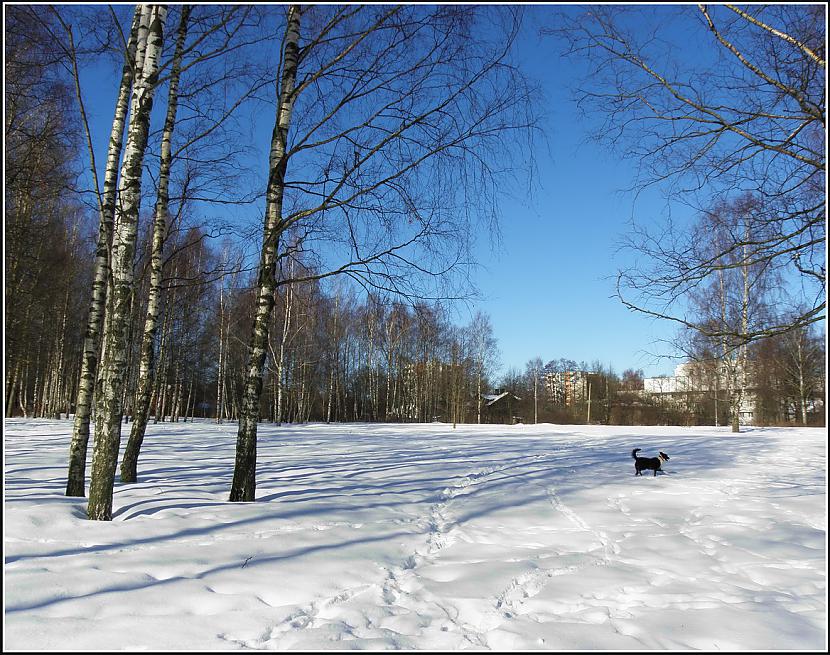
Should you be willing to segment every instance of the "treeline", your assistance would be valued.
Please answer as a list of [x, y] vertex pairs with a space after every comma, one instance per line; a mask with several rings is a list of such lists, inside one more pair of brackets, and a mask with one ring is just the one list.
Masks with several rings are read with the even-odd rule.
[[[436, 419], [460, 422], [474, 420], [476, 403], [470, 402], [479, 384], [486, 388], [491, 352], [477, 348], [483, 330], [489, 344], [494, 342], [489, 320], [479, 313], [468, 326], [454, 326], [444, 305], [421, 302], [409, 305], [337, 283], [328, 289], [318, 280], [278, 284], [269, 332], [259, 418], [272, 422], [341, 421], [387, 421], [424, 422]], [[241, 407], [247, 351], [245, 336], [250, 333], [254, 298], [251, 280], [243, 282], [233, 275], [210, 289], [208, 304], [198, 309], [205, 318], [201, 337], [191, 339], [193, 353], [189, 360], [196, 379], [189, 415], [237, 421]], [[298, 276], [295, 262], [291, 277]], [[168, 375], [167, 385], [177, 385]]]
[[[804, 327], [751, 344], [747, 349], [746, 380], [741, 386], [730, 382], [736, 376], [732, 366], [717, 358], [708, 349], [690, 353], [680, 391], [655, 393], [645, 388], [643, 370], [627, 369], [620, 374], [597, 361], [590, 364], [562, 358], [542, 363], [541, 357], [529, 361], [523, 371], [513, 368], [506, 373], [500, 384], [517, 396], [511, 405], [512, 415], [500, 418], [530, 423], [633, 425], [730, 425], [734, 411], [750, 411], [752, 424], [761, 426], [794, 425], [824, 426], [826, 422], [826, 348], [823, 337], [813, 329]], [[556, 389], [566, 374], [570, 385], [569, 396]], [[731, 396], [741, 392], [741, 402], [735, 405]]]
[[[131, 199], [138, 234], [133, 247], [119, 232], [115, 248], [113, 234], [134, 220], [121, 199], [115, 207], [115, 179], [129, 173], [135, 187], [142, 172], [118, 168], [121, 144], [143, 127], [124, 126], [127, 120], [148, 119], [135, 108], [126, 109], [131, 87], [158, 85], [156, 73], [133, 70], [134, 56], [151, 56], [146, 33], [165, 22], [137, 6], [130, 31], [119, 35], [107, 12], [20, 5], [6, 14], [5, 395], [7, 416], [52, 417], [77, 413], [80, 383], [96, 376], [96, 358], [108, 354], [100, 334], [116, 335], [120, 404], [126, 421], [147, 403], [138, 397], [140, 385], [150, 383], [149, 415], [155, 420], [201, 417], [232, 421], [240, 416], [258, 284], [270, 277], [235, 250], [239, 245], [211, 238], [230, 228], [204, 216], [206, 201], [225, 207], [252, 199], [234, 112], [275, 78], [268, 62], [260, 64], [258, 45], [275, 38], [264, 21], [286, 13], [240, 7], [174, 8], [163, 46], [164, 93], [156, 94], [166, 113], [164, 129], [154, 127], [144, 136], [151, 163], [144, 166], [143, 201]], [[406, 198], [402, 234], [393, 234], [395, 205], [386, 197], [377, 199], [381, 228], [357, 228], [355, 216], [371, 216], [373, 207], [365, 203], [343, 220], [365, 242], [352, 244], [362, 254], [351, 262], [355, 279], [410, 292], [408, 305], [388, 294], [360, 295], [343, 282], [326, 289], [327, 268], [309, 265], [300, 241], [325, 229], [321, 219], [304, 229], [295, 218], [294, 244], [280, 254], [259, 403], [261, 419], [280, 421], [317, 420], [425, 420], [438, 416], [464, 421], [469, 404], [459, 388], [484, 384], [484, 367], [470, 362], [463, 330], [452, 325], [442, 304], [417, 301], [416, 276], [447, 268], [439, 253], [429, 263], [410, 245], [421, 243], [452, 260], [458, 259], [437, 237], [459, 242], [448, 221], [429, 205]], [[110, 58], [124, 67], [106, 165], [95, 161], [78, 71]], [[317, 8], [306, 11], [312, 29], [323, 29], [326, 15], [341, 29], [344, 53], [355, 54], [349, 20], [363, 19], [366, 39], [416, 27], [454, 33], [465, 12], [405, 12], [411, 23], [391, 21], [399, 12], [381, 12], [383, 30], [378, 30], [372, 8], [345, 12]], [[412, 193], [414, 180], [399, 184], [389, 172], [376, 171], [383, 184], [362, 186]], [[343, 156], [345, 177], [364, 164], [355, 144]], [[479, 137], [482, 121], [450, 143], [453, 148]], [[342, 200], [333, 197], [321, 210], [321, 217], [337, 222], [336, 211], [325, 211]], [[418, 115], [406, 98], [417, 91], [403, 86], [400, 103]], [[390, 63], [391, 69], [372, 72], [397, 80], [404, 76]], [[107, 317], [118, 318], [118, 330], [102, 322], [104, 297]], [[236, 233], [249, 242], [257, 240], [236, 225]], [[162, 38], [154, 33], [149, 45], [158, 50]], [[450, 67], [460, 51], [444, 52]], [[360, 79], [372, 91], [387, 86]], [[410, 177], [410, 162], [402, 161], [399, 168]], [[442, 144], [429, 144], [437, 154], [448, 150]], [[468, 88], [460, 82], [456, 105]], [[444, 120], [439, 101], [435, 121]], [[101, 398], [99, 374], [94, 397]], [[487, 114], [496, 120], [504, 109]], [[375, 48], [393, 47], [381, 40]], [[129, 25], [125, 9], [121, 27]]]
[[6, 416], [17, 414], [45, 416], [68, 410], [74, 396], [91, 278], [88, 211], [76, 195], [81, 137], [68, 84], [57, 65], [62, 56], [34, 15], [28, 12], [11, 11], [6, 14], [5, 63], [5, 230], [4, 237]]
[[[401, 85], [395, 98], [380, 97], [349, 125], [332, 124], [329, 136], [305, 137], [321, 149], [318, 177], [300, 197], [290, 182], [284, 220], [259, 242], [280, 244], [278, 256], [260, 271], [246, 269], [234, 242], [219, 243], [197, 212], [207, 198], [232, 204], [245, 196], [238, 135], [226, 122], [238, 105], [275, 80], [275, 71], [257, 72], [259, 45], [273, 37], [255, 7], [173, 9], [162, 54], [167, 56], [158, 107], [166, 108], [171, 127], [149, 133], [143, 203], [133, 202], [138, 224], [134, 258], [124, 257], [122, 289], [129, 290], [129, 315], [122, 318], [127, 348], [116, 369], [122, 414], [128, 420], [135, 413], [142, 361], [151, 381], [149, 415], [155, 420], [202, 418], [237, 420], [242, 412], [246, 376], [258, 382], [249, 365], [255, 314], [273, 293], [274, 311], [260, 313], [268, 325], [257, 416], [269, 421], [418, 421], [479, 422], [513, 417], [482, 413], [481, 394], [500, 386], [521, 398], [511, 412], [526, 421], [626, 423], [728, 421], [735, 415], [743, 395], [754, 394], [760, 422], [813, 421], [823, 391], [823, 340], [806, 326], [749, 343], [775, 315], [783, 285], [747, 253], [731, 259], [708, 243], [741, 234], [743, 247], [770, 231], [748, 223], [768, 210], [751, 197], [714, 207], [699, 223], [695, 244], [702, 260], [721, 259], [716, 280], [693, 301], [699, 336], [682, 347], [694, 361], [716, 360], [728, 369], [720, 389], [671, 403], [642, 394], [641, 375], [581, 365], [592, 394], [566, 405], [546, 392], [544, 373], [568, 370], [564, 360], [495, 379], [496, 346], [488, 319], [480, 314], [466, 327], [456, 327], [443, 304], [412, 300], [407, 304], [381, 292], [357, 293], [361, 287], [332, 282], [332, 268], [313, 263], [299, 240], [343, 242], [351, 256], [351, 279], [404, 289], [417, 270], [434, 280], [450, 266], [438, 255], [471, 231], [466, 223], [449, 224], [477, 196], [449, 194], [468, 171], [435, 185], [437, 172], [450, 170], [442, 163], [431, 169], [412, 165], [464, 143], [453, 159], [480, 161], [486, 136], [528, 127], [509, 111], [492, 130], [482, 120], [508, 112], [507, 93], [480, 92], [494, 106], [477, 123], [468, 112], [480, 103], [463, 82], [452, 97], [453, 115], [443, 110], [449, 99], [437, 97], [430, 109], [432, 135], [443, 135], [422, 158], [404, 154], [425, 135], [418, 133], [399, 148], [389, 140], [384, 108], [391, 102], [410, 115], [406, 129], [426, 129], [412, 101], [424, 99], [416, 84]], [[84, 170], [91, 168], [79, 90], [72, 85], [80, 57], [96, 63], [105, 51], [76, 49], [72, 30], [56, 9], [45, 6], [11, 6], [6, 14], [5, 362], [6, 415], [50, 417], [75, 413], [85, 341], [101, 341], [88, 338], [90, 290], [102, 269], [95, 267], [98, 225], [121, 225], [106, 213], [107, 189], [92, 191]], [[376, 82], [360, 76], [368, 91], [391, 93], [381, 80], [408, 80], [388, 53], [401, 44], [385, 34], [431, 31], [460, 39], [472, 9], [376, 13], [362, 8], [359, 30], [333, 7], [298, 8], [284, 16], [286, 35], [302, 14], [312, 35], [331, 19], [341, 29], [342, 54], [357, 57], [348, 72], [372, 62]], [[381, 145], [394, 150], [393, 171], [374, 170], [371, 159]], [[135, 42], [101, 38], [121, 60], [129, 62]], [[87, 17], [64, 12], [90, 33], [106, 21], [92, 9]], [[214, 95], [230, 81], [245, 87], [221, 105]], [[313, 75], [345, 85], [339, 73], [319, 63]], [[439, 63], [452, 73], [460, 51], [448, 47]], [[348, 140], [368, 122], [373, 128], [362, 146]], [[328, 38], [308, 42], [340, 61]], [[503, 74], [498, 46], [486, 71]], [[126, 98], [132, 85], [152, 83], [125, 75], [122, 86]], [[458, 137], [445, 136], [462, 125], [454, 116], [473, 121]], [[309, 95], [303, 110], [323, 111], [317, 97]], [[480, 60], [475, 39], [466, 44], [471, 62]], [[376, 184], [357, 179], [360, 167], [372, 171]], [[162, 167], [165, 138], [177, 146]], [[356, 32], [368, 49], [354, 51], [350, 40]], [[424, 249], [409, 253], [403, 246], [423, 238]], [[309, 167], [298, 158], [297, 177], [303, 179]], [[142, 342], [151, 344], [153, 358], [143, 357]], [[247, 61], [239, 52], [245, 46], [257, 53]], [[417, 57], [407, 74], [423, 73]], [[164, 194], [165, 209], [148, 208]], [[147, 338], [145, 326], [151, 315], [156, 326]], [[368, 190], [373, 201], [354, 204]], [[171, 190], [162, 193], [162, 179], [169, 177]], [[461, 261], [463, 253], [450, 252], [447, 260]], [[424, 253], [436, 258], [425, 270]], [[327, 185], [344, 195], [328, 197]], [[118, 156], [107, 171], [118, 173]], [[344, 98], [355, 99], [347, 83]], [[422, 169], [423, 179], [406, 177]], [[335, 142], [343, 151], [325, 150]]]
[[[496, 345], [488, 317], [479, 313], [467, 326], [455, 326], [445, 305], [437, 303], [404, 304], [342, 284], [327, 285], [319, 280], [279, 284], [271, 319], [260, 418], [272, 422], [339, 421], [423, 421], [474, 422], [478, 420], [476, 396], [492, 387]], [[7, 242], [7, 274], [6, 371], [6, 416], [54, 418], [74, 414], [92, 263], [91, 222], [80, 206], [67, 213], [60, 197], [36, 204], [29, 213], [11, 212], [11, 237]], [[164, 292], [155, 347], [156, 372], [150, 407], [151, 421], [186, 420], [194, 417], [230, 421], [238, 419], [253, 310], [253, 272], [242, 270], [229, 242], [217, 246], [200, 228], [174, 229], [165, 249]], [[131, 419], [137, 387], [142, 322], [147, 308], [151, 228], [145, 216], [138, 252], [136, 296], [131, 316], [124, 421]], [[48, 256], [26, 244], [52, 242]], [[296, 278], [300, 264], [295, 262], [289, 275]]]

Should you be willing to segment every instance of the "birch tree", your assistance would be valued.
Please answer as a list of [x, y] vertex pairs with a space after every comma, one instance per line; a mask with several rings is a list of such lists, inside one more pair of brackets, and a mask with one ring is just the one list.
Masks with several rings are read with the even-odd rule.
[[805, 328], [789, 332], [783, 336], [776, 361], [783, 384], [789, 396], [795, 399], [797, 417], [803, 425], [807, 426], [811, 400], [823, 389], [822, 380], [826, 380], [826, 352], [821, 339]]
[[[108, 280], [110, 272], [109, 259], [115, 210], [118, 172], [132, 84], [142, 6], [137, 4], [134, 14], [127, 44], [124, 53], [124, 58], [104, 171], [103, 190], [98, 194], [99, 224], [94, 266], [94, 274], [86, 328], [70, 450], [68, 477], [66, 491], [66, 496], [85, 496], [85, 479], [90, 417], [100, 350]], [[97, 188], [98, 180], [91, 140], [87, 131], [92, 177]], [[80, 85], [77, 78], [77, 65], [76, 61], [76, 95], [83, 108]]]
[[541, 377], [544, 371], [544, 365], [541, 357], [535, 357], [527, 362], [526, 367], [526, 374], [528, 378], [532, 383], [534, 410], [534, 424], [538, 424], [538, 404], [540, 388]]
[[137, 475], [137, 460], [146, 429], [151, 390], [155, 381], [154, 360], [155, 339], [161, 302], [162, 258], [168, 230], [170, 168], [172, 161], [172, 139], [175, 126], [178, 100], [178, 90], [182, 59], [191, 7], [184, 5], [181, 9], [180, 23], [177, 32], [175, 53], [173, 59], [168, 94], [167, 110], [163, 129], [160, 164], [158, 178], [158, 193], [154, 213], [150, 266], [149, 296], [140, 352], [138, 387], [134, 403], [131, 432], [121, 464], [121, 482], [135, 482]]
[[477, 423], [481, 424], [481, 417], [482, 395], [484, 391], [483, 385], [497, 363], [498, 355], [498, 348], [489, 316], [479, 311], [474, 317], [469, 327], [470, 335], [468, 340], [472, 351], [475, 365], [477, 412]]
[[739, 233], [712, 257], [690, 263], [687, 256], [689, 228], [668, 218], [653, 228], [635, 222], [625, 247], [637, 258], [635, 264], [622, 268], [617, 275], [617, 296], [631, 310], [699, 330], [711, 329], [684, 312], [689, 293], [719, 277], [718, 260], [745, 250], [748, 262], [763, 262], [782, 273], [788, 292], [765, 318], [746, 333], [734, 330], [722, 336], [751, 342], [822, 321], [826, 310], [826, 104], [825, 11], [820, 5], [703, 5], [679, 7], [609, 6], [564, 9], [559, 16], [562, 24], [545, 32], [559, 37], [572, 61], [586, 65], [584, 78], [576, 92], [579, 106], [599, 122], [593, 136], [633, 163], [636, 177], [632, 185], [639, 190], [657, 185], [674, 199], [702, 212], [720, 202], [729, 202], [747, 191], [763, 199], [763, 207], [750, 216], [752, 240], [743, 242]]
[[[290, 253], [282, 235], [291, 227], [299, 237], [296, 246], [314, 257], [319, 278], [345, 274], [364, 286], [414, 296], [444, 293], [452, 272], [468, 259], [465, 234], [476, 211], [495, 195], [493, 157], [508, 163], [513, 132], [527, 132], [532, 119], [529, 109], [531, 92], [508, 60], [517, 29], [516, 12], [473, 7], [375, 6], [293, 6], [287, 8], [281, 53], [276, 122], [271, 144], [262, 251], [260, 258], [255, 323], [251, 336], [231, 501], [255, 500], [256, 424], [259, 413], [269, 314], [273, 308], [275, 261]], [[312, 247], [323, 241], [332, 247]]]
[[91, 520], [112, 520], [112, 495], [120, 438], [123, 395], [128, 351], [127, 330], [132, 304], [134, 274], [133, 270], [143, 162], [148, 137], [150, 117], [157, 81], [167, 7], [162, 5], [142, 5], [137, 38], [136, 61], [126, 145], [119, 179], [111, 262], [112, 285], [105, 323], [103, 350], [98, 376], [101, 388], [96, 400], [95, 438], [87, 514]]
[[[189, 21], [195, 26], [193, 37], [185, 47], [184, 36], [172, 56], [173, 61], [159, 64], [159, 71], [170, 70], [168, 76], [155, 75], [154, 87], [166, 81], [177, 87], [181, 72], [199, 64], [200, 84], [192, 84], [185, 96], [191, 104], [193, 96], [199, 96], [201, 104], [195, 112], [191, 106], [187, 108], [188, 128], [177, 149], [171, 153], [170, 137], [176, 113], [168, 108], [168, 118], [162, 132], [160, 160], [166, 160], [159, 173], [160, 194], [169, 196], [170, 162], [180, 157], [190, 162], [197, 161], [208, 152], [218, 153], [222, 148], [222, 139], [229, 140], [224, 128], [233, 114], [262, 85], [262, 81], [226, 61], [208, 73], [205, 62], [211, 62], [230, 50], [241, 49], [257, 42], [258, 31], [248, 17], [257, 12], [251, 7], [199, 8], [196, 19]], [[99, 211], [99, 237], [87, 335], [70, 456], [67, 495], [84, 495], [84, 472], [89, 429], [89, 412], [96, 372], [108, 278], [108, 260], [116, 195], [116, 182], [134, 68], [141, 65], [136, 56], [137, 29], [142, 7], [138, 6], [134, 14], [133, 27], [128, 42], [122, 37], [124, 63], [104, 176], [103, 191], [99, 189], [92, 141], [86, 119], [72, 29], [62, 18], [58, 10], [52, 8], [66, 30], [73, 62], [76, 96], [85, 128], [90, 159], [90, 170]], [[224, 109], [218, 112], [206, 102], [204, 88], [214, 83], [224, 87]], [[154, 302], [147, 302], [151, 308], [158, 305], [160, 277], [156, 269], [163, 243], [153, 243], [155, 253], [151, 257], [154, 279], [150, 285]], [[212, 174], [223, 177], [228, 183], [235, 176], [228, 174], [229, 165], [213, 154]], [[197, 190], [204, 175], [188, 171], [183, 186], [190, 184]], [[93, 12], [85, 17], [79, 12], [77, 17], [100, 24], [101, 12]], [[131, 401], [133, 382], [124, 386], [124, 401]], [[144, 348], [143, 381], [148, 370], [145, 344]], [[233, 92], [242, 87], [236, 98], [227, 81], [228, 76], [234, 80]], [[229, 193], [224, 200], [231, 203], [238, 194]], [[190, 8], [184, 5], [180, 11], [190, 13]], [[135, 458], [134, 449], [130, 448], [130, 460]], [[179, 212], [184, 204], [183, 197], [179, 202]], [[179, 94], [176, 88], [175, 100], [178, 105]]]
[[256, 434], [264, 364], [268, 340], [268, 324], [274, 303], [275, 269], [279, 235], [278, 226], [281, 219], [286, 165], [287, 140], [295, 98], [295, 88], [299, 58], [300, 22], [301, 8], [295, 4], [288, 7], [282, 54], [282, 74], [278, 90], [278, 111], [271, 142], [263, 246], [260, 258], [258, 288], [253, 331], [251, 337], [246, 382], [244, 388], [236, 451], [236, 463], [230, 501], [253, 501], [255, 497]]
[[689, 295], [689, 322], [701, 328], [686, 328], [691, 333], [689, 353], [695, 360], [704, 361], [716, 352], [718, 363], [714, 371], [718, 379], [720, 370], [724, 370], [732, 431], [740, 432], [740, 412], [752, 375], [749, 353], [750, 335], [767, 320], [780, 289], [778, 272], [765, 259], [754, 259], [750, 252], [752, 241], [767, 238], [767, 234], [753, 231], [753, 214], [764, 210], [759, 198], [746, 194], [731, 202], [718, 204], [697, 221], [696, 240], [687, 252], [688, 266], [693, 267], [700, 261], [712, 259], [717, 272], [716, 277], [697, 287], [697, 291]]

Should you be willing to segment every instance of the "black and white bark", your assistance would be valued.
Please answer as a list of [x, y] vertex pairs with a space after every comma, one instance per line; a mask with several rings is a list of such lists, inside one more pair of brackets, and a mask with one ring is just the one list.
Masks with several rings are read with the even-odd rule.
[[[140, 4], [135, 11], [126, 51], [110, 137], [103, 183], [103, 191], [99, 198], [99, 224], [93, 276], [92, 294], [84, 339], [80, 378], [76, 399], [72, 438], [70, 448], [68, 477], [66, 491], [66, 496], [84, 496], [87, 453], [90, 429], [89, 425], [97, 372], [106, 299], [112, 229], [115, 210], [118, 172], [132, 84], [139, 24], [142, 11]], [[97, 173], [93, 164], [93, 176], [97, 181]], [[90, 157], [94, 156], [90, 144]], [[80, 99], [80, 87], [76, 88]]]
[[225, 332], [224, 328], [225, 318], [224, 283], [220, 283], [219, 296], [219, 315], [218, 338], [218, 355], [217, 378], [216, 403], [216, 423], [223, 423], [224, 404], [223, 406], [224, 397], [223, 390], [225, 381], [224, 374], [226, 363]]
[[111, 297], [107, 303], [103, 352], [98, 374], [100, 389], [95, 402], [95, 437], [87, 513], [90, 520], [111, 520], [113, 487], [121, 436], [122, 406], [129, 348], [128, 335], [134, 287], [134, 265], [143, 162], [148, 138], [150, 118], [157, 81], [167, 7], [163, 5], [143, 6], [139, 30], [135, 76], [132, 93], [126, 145], [119, 179], [111, 262]]
[[297, 4], [288, 7], [282, 54], [282, 73], [278, 91], [278, 106], [276, 120], [272, 135], [269, 159], [269, 176], [266, 194], [264, 236], [260, 259], [254, 322], [249, 348], [239, 423], [234, 474], [230, 497], [230, 501], [255, 501], [256, 445], [263, 371], [268, 344], [268, 326], [274, 302], [276, 263], [280, 237], [285, 228], [282, 218], [288, 135], [291, 124], [299, 59], [300, 22], [302, 9]]
[[172, 143], [178, 103], [178, 91], [182, 57], [191, 9], [188, 5], [182, 5], [169, 84], [167, 110], [162, 135], [158, 182], [158, 193], [154, 213], [150, 266], [148, 301], [141, 346], [137, 387], [133, 409], [133, 421], [130, 435], [121, 464], [121, 481], [129, 483], [137, 481], [137, 463], [146, 428], [152, 390], [155, 380], [155, 343], [162, 298], [163, 253], [169, 230], [169, 195]]
[[[283, 412], [285, 385], [285, 373], [286, 351], [292, 326], [292, 313], [294, 301], [294, 285], [290, 283], [285, 286], [282, 329], [277, 353], [272, 353], [275, 361], [275, 373], [276, 395], [274, 411], [275, 415], [274, 419], [277, 424], [281, 424], [283, 420]], [[289, 277], [293, 276], [293, 259], [289, 264]]]

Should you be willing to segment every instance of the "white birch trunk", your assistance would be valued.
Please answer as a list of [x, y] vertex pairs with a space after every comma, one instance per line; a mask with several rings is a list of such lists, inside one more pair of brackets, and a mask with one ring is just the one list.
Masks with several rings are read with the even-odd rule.
[[222, 416], [223, 408], [224, 363], [223, 355], [224, 351], [224, 282], [220, 282], [220, 300], [219, 307], [220, 311], [219, 336], [219, 345], [217, 379], [216, 412], [216, 423], [220, 424], [224, 421]]
[[801, 334], [797, 332], [796, 337], [797, 341], [796, 345], [797, 351], [797, 366], [799, 386], [799, 390], [802, 424], [807, 426], [807, 386], [805, 376], [805, 358], [803, 338]]
[[[293, 300], [293, 285], [289, 283], [286, 290], [285, 305], [283, 325], [283, 329], [280, 343], [276, 374], [277, 390], [276, 419], [277, 424], [281, 424], [283, 413], [284, 375], [284, 365], [286, 345], [291, 324], [291, 316]], [[293, 266], [290, 274], [293, 275]]]
[[142, 14], [141, 6], [136, 6], [125, 58], [110, 138], [104, 180], [93, 276], [92, 295], [83, 346], [83, 352], [70, 451], [68, 477], [66, 491], [66, 496], [85, 496], [85, 476], [91, 408], [94, 393], [109, 272], [109, 253], [115, 204], [117, 176], [132, 81], [132, 60], [135, 56], [139, 22]]
[[92, 463], [88, 510], [88, 517], [93, 520], [112, 520], [112, 495], [121, 434], [122, 399], [127, 369], [128, 334], [134, 283], [134, 264], [143, 162], [148, 137], [150, 117], [163, 41], [163, 27], [167, 12], [166, 5], [142, 6], [142, 21], [139, 34], [146, 24], [147, 37], [142, 69], [138, 69], [132, 95], [128, 135], [121, 171], [113, 237], [112, 260], [112, 301], [107, 303], [111, 313], [103, 339], [106, 344], [98, 376], [101, 382], [101, 392], [96, 400], [95, 440]]
[[189, 5], [183, 5], [169, 84], [167, 112], [162, 134], [157, 201], [155, 207], [150, 262], [149, 294], [142, 339], [137, 388], [134, 401], [132, 429], [121, 464], [121, 482], [130, 483], [137, 481], [137, 462], [146, 429], [151, 393], [155, 377], [154, 350], [161, 302], [162, 258], [164, 246], [168, 236], [169, 192], [170, 172], [172, 161], [171, 143], [176, 121], [180, 72], [190, 10]]
[[[538, 369], [534, 367], [534, 424], [538, 424]], [[590, 424], [590, 394], [589, 397], [589, 404], [588, 421]]]
[[239, 424], [234, 475], [230, 496], [230, 501], [255, 501], [256, 440], [263, 372], [268, 340], [268, 326], [274, 303], [276, 257], [282, 231], [285, 227], [282, 222], [282, 213], [288, 132], [290, 126], [295, 97], [294, 92], [299, 61], [300, 18], [301, 8], [297, 4], [288, 7], [283, 54], [283, 67], [279, 91], [277, 115], [272, 137], [269, 161], [269, 180], [266, 192], [266, 208], [263, 243], [260, 261], [256, 310], [250, 345]]
[[[749, 257], [748, 247], [749, 233], [748, 222], [745, 218], [744, 227], [744, 234], [742, 250], [742, 261], [741, 270], [743, 285], [741, 307], [741, 330], [743, 335], [748, 334], [748, 320], [750, 287], [749, 280], [749, 266], [747, 262]], [[739, 347], [737, 364], [738, 386], [738, 396], [735, 402], [737, 416], [732, 419], [732, 432], [740, 432], [740, 408], [746, 395], [747, 385], [748, 346], [744, 341]]]

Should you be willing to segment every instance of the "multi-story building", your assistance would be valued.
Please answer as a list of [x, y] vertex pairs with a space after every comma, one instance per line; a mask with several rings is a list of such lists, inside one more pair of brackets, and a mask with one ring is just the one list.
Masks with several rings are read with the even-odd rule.
[[544, 377], [544, 383], [548, 396], [555, 404], [571, 407], [578, 403], [587, 401], [588, 395], [588, 377], [591, 372], [576, 370], [548, 372]]
[[[712, 366], [707, 367], [695, 362], [686, 362], [675, 367], [675, 375], [647, 378], [643, 380], [645, 394], [678, 405], [688, 404], [690, 399], [713, 394], [724, 403], [728, 403], [727, 388], [728, 373], [725, 366], [721, 363], [716, 376]], [[747, 385], [739, 407], [739, 423], [745, 425], [753, 425], [757, 403], [757, 392], [750, 372], [748, 376]]]

